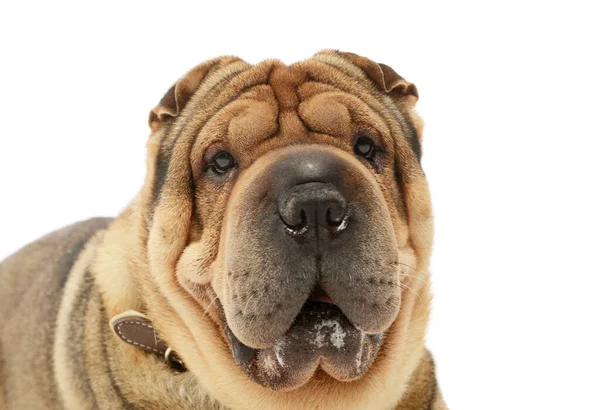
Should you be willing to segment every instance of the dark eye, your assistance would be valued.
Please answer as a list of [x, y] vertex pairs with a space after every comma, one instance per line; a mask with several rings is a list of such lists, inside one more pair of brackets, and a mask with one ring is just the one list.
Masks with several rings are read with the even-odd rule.
[[372, 139], [364, 136], [360, 136], [355, 142], [354, 149], [355, 153], [368, 159], [372, 159], [375, 151], [375, 145]]
[[225, 173], [230, 170], [235, 166], [235, 161], [232, 155], [227, 152], [223, 151], [216, 154], [213, 159], [211, 166], [214, 171], [220, 174]]

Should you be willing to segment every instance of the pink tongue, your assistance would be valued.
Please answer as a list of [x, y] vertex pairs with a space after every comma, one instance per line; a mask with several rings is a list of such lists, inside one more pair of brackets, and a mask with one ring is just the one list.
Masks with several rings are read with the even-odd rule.
[[309, 299], [310, 301], [326, 303], [333, 304], [335, 305], [334, 301], [333, 301], [319, 285], [317, 285], [317, 286], [313, 291]]

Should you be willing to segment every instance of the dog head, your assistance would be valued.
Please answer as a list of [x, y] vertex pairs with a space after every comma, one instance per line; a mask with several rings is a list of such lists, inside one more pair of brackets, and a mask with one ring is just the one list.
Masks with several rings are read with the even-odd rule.
[[420, 313], [418, 327], [413, 306], [426, 281], [432, 237], [431, 207], [427, 185], [420, 164], [422, 124], [413, 108], [418, 98], [417, 90], [389, 67], [354, 54], [327, 50], [289, 67], [273, 59], [253, 66], [235, 57], [224, 57], [201, 64], [179, 80], [150, 113], [149, 170], [143, 194], [149, 275], [145, 302], [160, 331], [196, 375], [209, 375], [206, 388], [221, 395], [226, 394], [218, 380], [223, 374], [272, 394], [297, 391], [315, 381], [332, 387], [388, 377], [390, 372], [408, 374], [399, 360], [421, 347], [426, 313]]

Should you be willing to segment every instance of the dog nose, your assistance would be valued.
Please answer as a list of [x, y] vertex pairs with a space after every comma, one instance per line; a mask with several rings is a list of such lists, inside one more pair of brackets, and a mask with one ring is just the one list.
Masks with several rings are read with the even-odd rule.
[[311, 228], [325, 227], [333, 232], [339, 232], [345, 229], [347, 223], [346, 219], [347, 205], [346, 200], [339, 190], [332, 184], [320, 182], [310, 182], [294, 186], [281, 195], [278, 201], [278, 208], [280, 216], [287, 229], [288, 233], [295, 235], [304, 234]]
[[330, 149], [316, 145], [300, 145], [289, 149], [275, 164], [270, 173], [271, 182], [270, 186], [275, 200], [279, 218], [288, 234], [297, 237], [307, 234], [311, 231], [317, 232], [321, 229], [327, 229], [333, 233], [338, 233], [346, 229], [349, 219], [350, 210], [347, 193], [346, 178], [351, 171], [348, 164], [336, 153]]

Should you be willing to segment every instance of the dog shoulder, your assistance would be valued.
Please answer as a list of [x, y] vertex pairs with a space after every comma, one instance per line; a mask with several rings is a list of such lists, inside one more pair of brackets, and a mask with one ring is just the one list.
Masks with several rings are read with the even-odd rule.
[[8, 295], [3, 295], [2, 302], [9, 302], [4, 298], [12, 295], [17, 296], [28, 288], [41, 276], [49, 276], [45, 271], [51, 270], [52, 276], [63, 285], [66, 280], [69, 269], [89, 239], [96, 231], [106, 228], [111, 220], [110, 218], [93, 218], [85, 221], [78, 222], [48, 234], [27, 245], [0, 262], [0, 281], [3, 285], [1, 290]]

